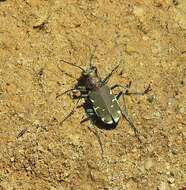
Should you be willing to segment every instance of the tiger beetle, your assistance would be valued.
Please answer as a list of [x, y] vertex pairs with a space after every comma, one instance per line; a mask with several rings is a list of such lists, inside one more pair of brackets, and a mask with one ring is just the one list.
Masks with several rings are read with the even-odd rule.
[[[61, 94], [56, 97], [58, 97], [72, 91], [73, 98], [78, 99], [74, 107], [68, 115], [62, 120], [61, 124], [71, 116], [75, 111], [77, 107], [78, 109], [78, 104], [83, 97], [84, 101], [90, 106], [84, 110], [87, 112], [88, 117], [81, 122], [81, 123], [85, 121], [91, 120], [92, 116], [98, 121], [99, 121], [104, 125], [107, 130], [112, 126], [116, 126], [120, 120], [121, 116], [125, 117], [128, 122], [133, 129], [136, 136], [138, 132], [137, 129], [128, 115], [128, 114], [125, 102], [125, 95], [144, 95], [148, 93], [151, 89], [150, 85], [142, 92], [129, 92], [128, 88], [129, 89], [131, 85], [131, 82], [127, 85], [116, 84], [110, 87], [107, 84], [113, 73], [116, 71], [120, 64], [116, 65], [106, 77], [102, 79], [98, 74], [97, 67], [92, 65], [93, 53], [90, 59], [89, 67], [85, 69], [73, 63], [64, 60], [60, 60], [63, 62], [79, 69], [82, 71], [81, 75], [77, 83], [73, 89], [70, 89]], [[124, 102], [124, 110], [122, 110], [120, 106], [118, 100], [122, 95]], [[116, 88], [124, 89], [116, 95], [112, 94], [112, 90]]]

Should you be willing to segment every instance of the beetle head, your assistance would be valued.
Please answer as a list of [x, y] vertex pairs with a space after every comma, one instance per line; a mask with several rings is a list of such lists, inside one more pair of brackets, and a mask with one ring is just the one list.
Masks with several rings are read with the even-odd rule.
[[92, 66], [86, 69], [87, 70], [82, 71], [82, 75], [88, 77], [97, 77], [97, 70], [96, 66]]

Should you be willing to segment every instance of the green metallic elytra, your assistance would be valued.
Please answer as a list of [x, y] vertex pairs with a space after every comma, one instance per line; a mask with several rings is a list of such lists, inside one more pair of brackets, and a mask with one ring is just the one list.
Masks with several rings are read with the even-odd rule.
[[98, 118], [99, 118], [106, 124], [114, 124], [118, 123], [119, 119], [120, 119], [121, 115], [120, 107], [117, 99], [112, 93], [110, 89], [107, 85], [105, 85], [99, 88], [94, 91], [91, 91], [88, 96], [92, 104], [94, 110]]
[[[129, 117], [127, 112], [125, 102], [124, 105], [124, 110], [121, 110], [118, 101], [121, 96], [125, 99], [123, 95], [143, 95], [151, 91], [150, 84], [142, 93], [134, 92], [129, 92], [128, 90], [131, 84], [129, 81], [129, 84], [125, 85], [116, 84], [110, 87], [107, 86], [107, 84], [112, 75], [117, 69], [119, 67], [120, 63], [113, 68], [103, 79], [98, 73], [96, 66], [92, 66], [93, 55], [92, 53], [89, 64], [90, 67], [84, 68], [73, 63], [64, 60], [60, 60], [63, 62], [70, 65], [80, 69], [81, 71], [81, 75], [73, 89], [68, 90], [61, 94], [62, 95], [72, 91], [74, 98], [78, 99], [75, 105], [70, 113], [63, 119], [62, 123], [72, 115], [77, 107], [82, 97], [85, 101], [85, 105], [90, 103], [90, 107], [89, 105], [87, 109], [86, 105], [85, 110], [87, 113], [87, 117], [84, 121], [91, 120], [101, 120], [104, 124], [109, 125], [113, 125], [117, 124], [121, 117], [121, 116], [125, 117], [131, 126], [132, 126], [136, 132], [137, 130]], [[115, 90], [113, 89], [118, 88], [123, 89], [116, 96], [112, 94], [111, 90]], [[109, 127], [108, 125], [104, 127]]]

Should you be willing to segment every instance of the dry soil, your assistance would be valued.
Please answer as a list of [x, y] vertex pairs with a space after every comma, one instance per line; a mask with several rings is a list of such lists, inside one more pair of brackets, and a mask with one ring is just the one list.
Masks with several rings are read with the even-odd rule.
[[[112, 190], [182, 190], [186, 185], [186, 31], [186, 0], [181, 0], [0, 0], [0, 7], [0, 190]], [[73, 88], [81, 74], [80, 70], [60, 61], [62, 58], [85, 68], [96, 45], [97, 47], [93, 61], [102, 77], [106, 76], [109, 71], [120, 62], [120, 67], [113, 75], [108, 84], [126, 84], [132, 80], [131, 91], [143, 91], [150, 83], [153, 90], [146, 96], [127, 96], [127, 105], [129, 114], [140, 133], [141, 142], [136, 138], [132, 129], [125, 119], [121, 119], [117, 127], [112, 130], [105, 130], [92, 126], [90, 122], [80, 123], [86, 112], [81, 107], [67, 120], [62, 125], [61, 122], [74, 106], [75, 102], [69, 95], [57, 97], [56, 96], [68, 89]], [[103, 159], [101, 155], [101, 151], [99, 142], [95, 132], [99, 135], [103, 148]]]

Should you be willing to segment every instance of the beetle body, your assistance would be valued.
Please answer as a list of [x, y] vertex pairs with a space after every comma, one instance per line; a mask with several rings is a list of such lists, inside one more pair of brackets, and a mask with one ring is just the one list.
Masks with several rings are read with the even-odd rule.
[[99, 119], [101, 119], [102, 122], [110, 125], [117, 124], [121, 116], [121, 112], [120, 107], [118, 101], [114, 95], [112, 93], [111, 89], [106, 85], [100, 87], [95, 90], [90, 92], [88, 96], [92, 104], [94, 110]]
[[83, 69], [80, 79], [79, 79], [74, 91], [73, 92], [74, 97], [78, 98], [82, 97], [86, 100], [85, 101], [90, 103], [89, 115], [96, 115], [96, 119], [97, 119], [101, 120], [104, 124], [109, 125], [113, 125], [117, 124], [121, 116], [121, 112], [119, 104], [117, 98], [112, 93], [111, 89], [105, 84], [104, 83], [98, 75], [97, 68], [93, 66], [84, 71]]
[[[91, 60], [90, 62], [90, 66], [86, 69], [83, 68], [72, 63], [62, 60], [60, 61], [62, 61], [73, 66], [78, 68], [82, 70], [82, 72], [80, 78], [76, 81], [78, 81], [74, 88], [66, 91], [66, 92], [62, 93], [64, 94], [67, 92], [72, 91], [73, 95], [73, 97], [78, 99], [78, 100], [72, 111], [65, 118], [62, 122], [63, 122], [74, 113], [75, 109], [76, 109], [80, 99], [84, 97], [85, 103], [86, 104], [88, 104], [88, 108], [85, 108], [86, 112], [87, 112], [88, 118], [86, 119], [91, 119], [93, 115], [96, 120], [100, 120], [103, 124], [112, 126], [117, 124], [122, 116], [124, 116], [133, 128], [133, 129], [137, 131], [135, 127], [132, 122], [128, 116], [126, 108], [126, 105], [124, 111], [122, 111], [119, 105], [118, 101], [121, 95], [133, 95], [131, 94], [138, 95], [143, 95], [151, 91], [150, 84], [144, 92], [140, 93], [136, 92], [130, 93], [127, 91], [131, 84], [131, 81], [128, 85], [124, 86], [118, 84], [114, 85], [111, 87], [108, 86], [107, 83], [115, 70], [120, 66], [118, 65], [112, 69], [112, 70], [105, 78], [101, 79], [101, 78], [98, 74], [97, 69], [96, 67], [91, 65]], [[112, 94], [112, 90], [117, 87], [121, 87], [125, 89], [125, 93], [123, 90], [117, 95]]]

